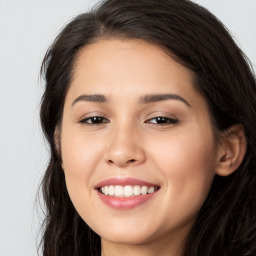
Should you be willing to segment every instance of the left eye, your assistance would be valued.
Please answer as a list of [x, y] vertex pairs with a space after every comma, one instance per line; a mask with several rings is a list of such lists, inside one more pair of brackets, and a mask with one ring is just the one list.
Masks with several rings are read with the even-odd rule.
[[104, 123], [109, 123], [109, 120], [103, 117], [99, 116], [92, 116], [94, 117], [89, 117], [84, 119], [80, 121], [80, 123], [90, 125], [98, 125]]
[[178, 120], [176, 119], [171, 118], [167, 117], [160, 116], [156, 117], [146, 120], [146, 124], [147, 123], [162, 125], [174, 124], [178, 122]]

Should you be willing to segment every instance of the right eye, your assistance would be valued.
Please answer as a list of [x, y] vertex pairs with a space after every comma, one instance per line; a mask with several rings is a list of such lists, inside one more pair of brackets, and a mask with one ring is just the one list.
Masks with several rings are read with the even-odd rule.
[[103, 123], [109, 123], [109, 120], [103, 117], [99, 116], [91, 116], [93, 117], [88, 117], [84, 119], [81, 120], [80, 123], [88, 125], [99, 125]]

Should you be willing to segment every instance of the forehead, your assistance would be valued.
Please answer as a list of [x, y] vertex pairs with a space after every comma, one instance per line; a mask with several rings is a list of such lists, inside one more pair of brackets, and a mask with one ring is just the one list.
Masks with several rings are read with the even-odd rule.
[[107, 39], [97, 41], [83, 48], [79, 53], [74, 66], [72, 82], [67, 96], [74, 99], [82, 94], [103, 94], [109, 97], [117, 97], [122, 98], [131, 95], [135, 98], [140, 97], [146, 94], [160, 94], [171, 93], [180, 95], [186, 98], [187, 97], [196, 104], [201, 96], [195, 89], [193, 85], [193, 73], [188, 69], [177, 62], [165, 51], [161, 47], [139, 40], [128, 40]]
[[[175, 79], [177, 84], [177, 82], [183, 83], [185, 79], [192, 84], [193, 80], [191, 71], [181, 65], [172, 59], [164, 50], [159, 47], [140, 40], [118, 40], [113, 39], [109, 40], [100, 40], [85, 47], [79, 52], [74, 68], [74, 74], [72, 83], [75, 84], [80, 80], [93, 81], [94, 85], [99, 79], [111, 82], [116, 79], [123, 78], [123, 83], [130, 82], [136, 84], [143, 81], [149, 84], [156, 82], [160, 85], [161, 82], [166, 83], [166, 74], [171, 72], [173, 74], [168, 77], [170, 83]], [[101, 75], [96, 77], [95, 74]]]
[[[188, 77], [192, 78], [192, 72], [174, 60], [168, 52], [161, 47], [146, 42], [141, 40], [128, 40], [108, 39], [100, 40], [88, 45], [81, 50], [78, 54], [77, 60], [75, 64], [75, 71], [78, 76], [80, 67], [85, 66], [83, 67], [97, 68], [107, 71], [109, 74], [114, 73], [113, 68], [114, 66], [116, 70], [120, 70], [125, 67], [127, 73], [132, 70], [135, 74], [141, 70], [152, 69], [158, 72], [163, 71], [169, 70], [174, 67], [176, 72], [181, 72]], [[150, 76], [149, 72], [148, 74], [143, 74]], [[158, 69], [155, 68], [158, 66]]]

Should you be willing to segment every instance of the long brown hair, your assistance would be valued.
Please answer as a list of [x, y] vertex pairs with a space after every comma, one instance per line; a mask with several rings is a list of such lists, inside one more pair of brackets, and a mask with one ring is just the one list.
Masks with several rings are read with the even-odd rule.
[[184, 245], [184, 256], [223, 256], [227, 255], [252, 256], [256, 255], [256, 98], [256, 86], [255, 77], [243, 53], [234, 42], [227, 30], [219, 20], [207, 10], [190, 1], [184, 0], [106, 0], [90, 12], [81, 14], [75, 18], [63, 29], [49, 49], [44, 59], [41, 72], [45, 80], [45, 91], [42, 99], [41, 110], [41, 121], [42, 127], [49, 144], [51, 154], [49, 163], [42, 182], [42, 191], [46, 209], [46, 214], [43, 226], [42, 248], [44, 256], [96, 256], [101, 254], [100, 237], [89, 228], [80, 217], [74, 208], [68, 194], [65, 183], [64, 174], [61, 167], [61, 158], [56, 149], [54, 139], [55, 127], [61, 123], [65, 97], [71, 81], [74, 64], [80, 49], [97, 40], [105, 38], [140, 39], [163, 48], [174, 59], [191, 70], [194, 76], [196, 89], [203, 95], [208, 103], [214, 126], [218, 130], [223, 130], [236, 123], [240, 123], [244, 126], [248, 144], [246, 154], [243, 162], [236, 172], [227, 177], [216, 176], [213, 182], [211, 190]]

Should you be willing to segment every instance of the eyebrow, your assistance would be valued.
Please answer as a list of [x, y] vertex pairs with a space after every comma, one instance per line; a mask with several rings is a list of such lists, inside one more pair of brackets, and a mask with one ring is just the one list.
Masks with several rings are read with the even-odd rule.
[[150, 103], [162, 101], [169, 100], [176, 100], [180, 101], [184, 103], [189, 107], [191, 107], [191, 106], [187, 100], [186, 100], [182, 97], [176, 94], [154, 94], [150, 95], [146, 95], [140, 98], [139, 102], [142, 103], [147, 104], [145, 103]]
[[72, 102], [72, 106], [78, 102], [82, 101], [89, 102], [103, 103], [107, 102], [107, 98], [103, 95], [98, 94], [88, 95], [84, 95], [86, 94], [82, 95], [77, 98]]
[[[191, 107], [187, 100], [186, 100], [182, 97], [176, 94], [154, 94], [150, 95], [146, 95], [141, 97], [140, 96], [139, 103], [144, 104], [152, 103], [161, 101], [172, 100], [177, 100], [182, 102], [188, 106], [189, 107]], [[78, 102], [83, 101], [87, 102], [104, 103], [108, 102], [107, 98], [103, 95], [99, 94], [95, 94], [89, 95], [83, 94], [75, 99], [72, 103], [72, 106]]]

